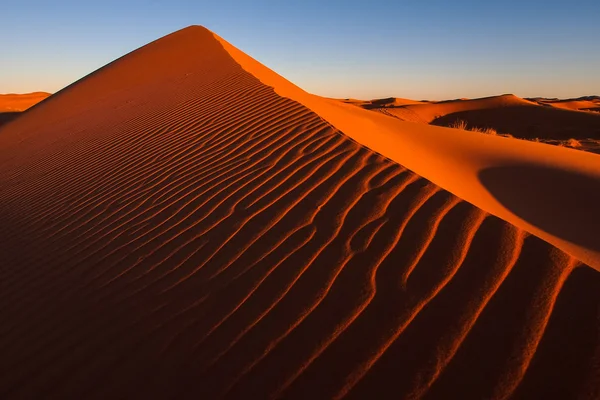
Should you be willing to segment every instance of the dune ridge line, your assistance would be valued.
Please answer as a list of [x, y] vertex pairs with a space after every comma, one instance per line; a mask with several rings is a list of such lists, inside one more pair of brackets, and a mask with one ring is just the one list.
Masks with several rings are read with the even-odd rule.
[[[600, 237], [597, 233], [597, 228], [600, 224], [600, 208], [595, 206], [600, 200], [600, 156], [542, 144], [515, 140], [470, 132], [400, 121], [346, 104], [307, 93], [242, 52], [220, 37], [213, 33], [229, 54], [247, 71], [272, 88], [280, 95], [298, 102], [309, 108], [333, 126], [359, 143], [397, 162], [454, 194], [478, 207], [546, 240], [559, 248], [600, 271]], [[561, 181], [554, 192], [546, 201], [558, 203], [552, 214], [547, 216], [549, 222], [543, 227], [534, 224], [505, 205], [479, 179], [483, 170], [520, 166], [523, 170], [536, 169], [557, 169], [573, 175], [575, 180], [583, 176], [587, 186], [571, 186], [566, 194], [559, 186], [567, 182]], [[560, 205], [571, 202], [565, 196], [594, 198], [585, 204], [585, 217], [572, 221], [571, 209], [561, 209]], [[539, 195], [532, 199], [523, 196], [521, 208], [529, 209], [538, 207]], [[555, 229], [552, 225], [567, 226], [569, 230], [578, 229], [583, 240], [562, 234], [561, 227]], [[504, 177], [501, 191], [518, 190], [510, 186], [510, 177]]]
[[[0, 129], [0, 398], [62, 399], [151, 398], [287, 398], [423, 398], [427, 399], [594, 398], [598, 388], [598, 316], [600, 273], [542, 239], [479, 208], [351, 138], [301, 103], [282, 96], [237, 64], [208, 29], [193, 27], [178, 31], [127, 54], [59, 92]], [[501, 196], [504, 169], [490, 170], [482, 177]], [[524, 184], [549, 174], [536, 170], [522, 176]], [[501, 197], [512, 206], [519, 199]]]

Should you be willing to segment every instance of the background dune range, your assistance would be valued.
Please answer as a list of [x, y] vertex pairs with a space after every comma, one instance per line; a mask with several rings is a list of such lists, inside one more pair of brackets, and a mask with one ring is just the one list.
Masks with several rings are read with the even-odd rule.
[[565, 146], [595, 153], [600, 153], [600, 97], [592, 96], [568, 100], [553, 100], [537, 98], [523, 99], [511, 94], [475, 99], [463, 99], [440, 101], [417, 101], [398, 98], [386, 98], [367, 101], [344, 98], [343, 102], [388, 115], [403, 121], [451, 127], [464, 123], [468, 129], [478, 129], [484, 132], [512, 137], [561, 146]]
[[[165, 37], [119, 59], [60, 92], [0, 128], [0, 320], [0, 398], [342, 398], [595, 398], [598, 394], [600, 355], [599, 335], [600, 274], [571, 255], [570, 249], [595, 261], [595, 237], [565, 246], [566, 252], [522, 228], [489, 213], [460, 198], [357, 141], [321, 114], [262, 82], [221, 39], [201, 27], [190, 27]], [[585, 173], [600, 157], [588, 155], [576, 168]], [[550, 147], [566, 163], [575, 151]], [[432, 136], [445, 128], [427, 127]]]

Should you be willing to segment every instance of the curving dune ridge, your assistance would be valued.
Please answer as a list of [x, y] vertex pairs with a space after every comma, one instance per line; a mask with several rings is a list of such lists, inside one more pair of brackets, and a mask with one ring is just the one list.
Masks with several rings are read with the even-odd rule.
[[201, 27], [190, 27], [158, 40], [110, 64], [60, 92], [0, 130], [0, 349], [0, 397], [5, 398], [385, 398], [593, 398], [598, 394], [600, 274], [568, 254], [524, 230], [478, 208], [345, 135], [325, 115], [283, 96], [260, 80], [221, 39]]

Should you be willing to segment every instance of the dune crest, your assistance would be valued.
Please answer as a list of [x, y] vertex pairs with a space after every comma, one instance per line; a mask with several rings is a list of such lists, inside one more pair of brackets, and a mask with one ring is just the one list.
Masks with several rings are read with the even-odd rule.
[[[559, 187], [547, 201], [565, 202], [564, 197], [590, 195], [594, 199], [600, 199], [600, 155], [575, 152], [569, 149], [458, 130], [449, 130], [427, 125], [417, 125], [361, 109], [351, 105], [309, 94], [249, 57], [219, 37], [215, 35], [232, 57], [247, 71], [275, 90], [279, 95], [297, 101], [313, 111], [335, 127], [358, 142], [404, 166], [476, 206], [540, 237], [600, 271], [600, 235], [595, 234], [600, 223], [600, 207], [587, 207], [584, 212], [589, 217], [583, 220], [572, 221], [571, 210], [566, 209], [548, 216], [548, 225], [565, 226], [578, 225], [581, 236], [587, 239], [583, 242], [564, 234], [560, 228], [547, 229], [528, 219], [524, 213], [509, 207], [490, 191], [479, 177], [482, 171], [492, 168], [511, 168], [518, 165], [533, 169], [551, 167], [559, 169], [572, 176], [575, 181], [585, 180], [589, 185], [574, 188], [576, 192], [564, 193]], [[510, 105], [514, 103], [532, 103], [512, 95], [505, 95], [473, 102], [486, 101], [501, 102]], [[538, 201], [523, 196], [520, 209], [534, 209], [538, 207]], [[508, 185], [505, 190], [512, 190]]]
[[541, 105], [558, 108], [570, 110], [585, 111], [600, 112], [600, 96], [585, 96], [580, 98], [572, 99], [553, 99], [535, 98], [531, 100], [536, 102]]
[[[597, 313], [600, 289], [600, 274], [564, 251], [477, 207], [396, 162], [369, 149], [369, 144], [405, 145], [393, 157], [420, 150], [453, 130], [397, 123], [388, 117], [353, 112], [345, 105], [308, 95], [200, 27], [190, 27], [159, 39], [95, 71], [1, 129], [0, 144], [0, 398], [440, 398], [593, 398], [598, 387]], [[465, 166], [463, 180], [506, 184], [503, 169], [468, 178], [483, 161]], [[445, 165], [476, 137], [459, 131], [458, 143], [437, 166], [453, 169]], [[514, 198], [502, 197], [503, 185], [489, 189], [510, 207]], [[407, 161], [422, 168], [413, 154]], [[435, 149], [418, 156], [441, 155]], [[335, 126], [343, 123], [350, 135]]]
[[482, 98], [472, 99], [451, 100], [435, 102], [424, 104], [409, 105], [406, 108], [416, 113], [424, 120], [429, 124], [436, 119], [446, 115], [475, 110], [490, 109], [500, 109], [509, 107], [530, 106], [535, 106], [536, 104], [530, 101], [518, 97], [512, 94], [506, 94], [504, 95], [494, 96]]

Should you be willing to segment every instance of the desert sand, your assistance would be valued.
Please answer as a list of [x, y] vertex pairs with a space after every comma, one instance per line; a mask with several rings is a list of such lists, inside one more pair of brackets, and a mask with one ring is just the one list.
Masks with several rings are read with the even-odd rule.
[[491, 128], [501, 134], [524, 139], [550, 142], [565, 141], [570, 139], [600, 142], [600, 100], [590, 99], [569, 100], [523, 99], [511, 94], [475, 99], [464, 99], [441, 101], [400, 101], [396, 104], [373, 101], [343, 101], [368, 109], [376, 111], [407, 121], [448, 127], [453, 125], [458, 121], [464, 121], [470, 128]]
[[600, 112], [600, 96], [586, 96], [581, 98], [571, 99], [555, 99], [535, 98], [530, 100], [535, 102], [541, 105], [571, 110], [585, 111]]
[[0, 94], [0, 112], [21, 112], [26, 110], [32, 106], [47, 98], [51, 94], [44, 92], [32, 92], [34, 93], [18, 94]]
[[0, 129], [0, 320], [0, 398], [464, 398], [596, 398], [599, 386], [600, 237], [596, 232], [600, 222], [600, 156], [565, 148], [406, 121], [343, 102], [306, 93], [206, 29], [195, 26], [170, 34], [113, 62], [48, 98]]
[[44, 92], [32, 92], [34, 93], [20, 94], [0, 94], [0, 126], [12, 120], [18, 116], [24, 111], [43, 100], [47, 98], [51, 94]]

